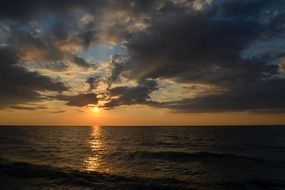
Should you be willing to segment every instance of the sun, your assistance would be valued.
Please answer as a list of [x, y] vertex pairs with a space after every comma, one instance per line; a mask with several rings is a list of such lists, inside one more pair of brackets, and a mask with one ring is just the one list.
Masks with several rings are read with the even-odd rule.
[[96, 113], [99, 113], [100, 111], [100, 109], [96, 106], [91, 109]]

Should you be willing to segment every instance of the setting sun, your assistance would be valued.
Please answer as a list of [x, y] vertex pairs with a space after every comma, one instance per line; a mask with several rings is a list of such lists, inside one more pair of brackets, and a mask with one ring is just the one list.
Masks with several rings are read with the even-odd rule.
[[94, 107], [92, 107], [93, 112], [98, 113], [100, 112], [100, 109], [96, 106]]

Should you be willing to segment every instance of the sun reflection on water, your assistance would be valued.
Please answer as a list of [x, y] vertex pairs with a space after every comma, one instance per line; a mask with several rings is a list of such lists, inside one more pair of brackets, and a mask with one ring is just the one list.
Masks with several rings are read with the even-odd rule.
[[102, 139], [103, 139], [101, 128], [97, 126], [93, 126], [95, 127], [92, 127], [90, 137], [88, 144], [89, 144], [91, 150], [91, 154], [86, 159], [84, 162], [85, 168], [85, 170], [89, 171], [106, 172], [109, 170], [103, 162], [102, 157], [106, 152], [106, 147]]

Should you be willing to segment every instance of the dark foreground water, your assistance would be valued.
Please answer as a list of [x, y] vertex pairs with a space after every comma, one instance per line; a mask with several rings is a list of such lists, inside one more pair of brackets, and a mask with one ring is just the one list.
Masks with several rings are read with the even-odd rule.
[[285, 189], [285, 127], [278, 126], [256, 127], [10, 127], [1, 126], [0, 131], [0, 189], [114, 189], [169, 189], [173, 190], [180, 189]]

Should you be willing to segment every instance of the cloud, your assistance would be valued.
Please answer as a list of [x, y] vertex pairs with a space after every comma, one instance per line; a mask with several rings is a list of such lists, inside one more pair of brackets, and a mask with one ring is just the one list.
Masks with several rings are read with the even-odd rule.
[[89, 86], [89, 92], [95, 89], [96, 89], [97, 86], [100, 81], [100, 78], [98, 77], [89, 77], [86, 81], [86, 82]]
[[57, 92], [67, 91], [68, 89], [65, 84], [55, 79], [50, 78], [42, 75], [37, 72], [32, 72], [28, 70], [21, 66], [21, 62], [19, 62], [19, 57], [17, 52], [11, 48], [6, 47], [2, 47], [0, 50], [0, 96], [1, 100], [0, 107], [3, 108], [7, 108], [12, 107], [16, 109], [22, 107], [16, 106], [19, 104], [23, 104], [33, 102], [42, 101], [46, 97], [39, 92], [46, 92], [50, 91]]
[[76, 43], [76, 39], [68, 39], [68, 40], [64, 38], [60, 40], [58, 39], [53, 39], [49, 36], [41, 37], [27, 33], [23, 32], [15, 32], [10, 35], [9, 41], [10, 45], [16, 48], [19, 53], [19, 57], [23, 62], [33, 64], [40, 68], [43, 68], [55, 71], [62, 71], [66, 70], [73, 64], [85, 69], [92, 68], [96, 69], [94, 65], [89, 63], [84, 59], [74, 54], [78, 52], [83, 48], [81, 43], [77, 42]]
[[[284, 53], [282, 50], [269, 54], [266, 53], [255, 57], [245, 58], [241, 56], [242, 52], [248, 48], [251, 44], [258, 40], [267, 41], [281, 33], [284, 32], [284, 27], [280, 29], [278, 17], [284, 13], [275, 10], [285, 6], [283, 1], [270, 2], [268, 1], [227, 1], [223, 3], [217, 3], [208, 8], [190, 12], [186, 9], [172, 5], [171, 9], [157, 13], [156, 17], [153, 16], [150, 24], [146, 31], [142, 31], [133, 36], [128, 42], [127, 46], [129, 53], [129, 58], [124, 70], [123, 69], [119, 72], [115, 72], [114, 76], [124, 75], [133, 80], [157, 79], [155, 80], [168, 79], [184, 84], [191, 83], [213, 85], [220, 89], [219, 94], [214, 94], [203, 95], [193, 98], [183, 99], [179, 101], [159, 103], [155, 102], [152, 105], [156, 107], [166, 107], [179, 112], [210, 112], [241, 111], [263, 109], [278, 109], [284, 107], [284, 100], [281, 95], [284, 94], [284, 78], [276, 78], [278, 70], [282, 71], [282, 65], [277, 66], [274, 62], [280, 58], [276, 55]], [[278, 15], [272, 16], [273, 12]]]
[[177, 101], [169, 102], [157, 103], [153, 106], [158, 107], [168, 108], [176, 112], [200, 113], [203, 112], [223, 112], [248, 111], [252, 111], [256, 113], [263, 113], [265, 109], [268, 114], [272, 109], [272, 113], [279, 113], [275, 111], [279, 109], [279, 112], [284, 111], [285, 102], [283, 96], [285, 92], [284, 88], [285, 80], [281, 79], [277, 79], [273, 80], [267, 81], [262, 82], [262, 81], [250, 84], [246, 86], [239, 86], [222, 93], [216, 94], [205, 95], [197, 97], [190, 99], [184, 99]]
[[65, 101], [67, 102], [66, 105], [71, 106], [82, 107], [86, 106], [90, 104], [97, 104], [98, 100], [97, 95], [93, 93], [89, 93], [85, 94], [81, 94], [73, 96], [61, 95], [57, 95], [55, 98], [58, 100]]
[[202, 72], [209, 72], [217, 67], [230, 70], [240, 62], [239, 57], [240, 52], [255, 38], [260, 35], [264, 30], [262, 25], [256, 21], [243, 19], [239, 20], [234, 19], [212, 18], [216, 16], [212, 11], [201, 13], [188, 13], [172, 16], [164, 15], [164, 17], [153, 20], [149, 29], [145, 32], [140, 33], [130, 40], [127, 46], [129, 51], [130, 56], [129, 65], [131, 72], [133, 78], [156, 78], [160, 77], [167, 78], [176, 78], [180, 80], [195, 80], [195, 74]]
[[51, 112], [49, 113], [58, 114], [63, 113], [67, 111], [64, 110], [60, 110]]
[[127, 105], [146, 104], [151, 104], [151, 99], [150, 94], [154, 91], [158, 89], [157, 82], [153, 80], [148, 80], [140, 82], [137, 86], [132, 87], [120, 86], [109, 89], [110, 101], [104, 105], [104, 107], [109, 108], [113, 108], [119, 106]]
[[285, 60], [283, 61], [282, 59], [282, 62], [278, 65], [279, 67], [279, 72], [284, 75], [285, 75]]
[[123, 74], [128, 68], [126, 67], [127, 61], [126, 63], [127, 57], [128, 56], [122, 55], [113, 55], [111, 61], [111, 65], [113, 66], [110, 77], [109, 76], [108, 81], [109, 85], [110, 85], [115, 82], [119, 82], [120, 81], [122, 76], [120, 75]]
[[15, 106], [10, 106], [11, 109], [24, 110], [31, 110], [32, 111], [40, 109], [49, 109], [47, 107], [43, 106], [25, 106], [17, 105]]
[[25, 1], [19, 0], [5, 0], [1, 2], [0, 15], [0, 17], [5, 18], [13, 19], [24, 20], [30, 19], [36, 15], [38, 15], [42, 12], [46, 11], [48, 12], [61, 13], [68, 14], [68, 10], [76, 8], [81, 8], [94, 11], [96, 9], [104, 7], [104, 6], [108, 0], [107, 1], [101, 0], [79, 0], [81, 1], [73, 0], [61, 0], [55, 1], [51, 0], [45, 1], [47, 0], [39, 0], [35, 1], [31, 0], [23, 0]]
[[95, 66], [89, 63], [85, 60], [82, 58], [77, 56], [73, 56], [73, 60], [75, 64], [81, 67], [86, 68], [95, 67]]
[[[57, 93], [68, 90], [63, 82], [48, 77], [38, 72], [31, 72], [40, 68], [48, 69], [49, 76], [58, 76], [66, 73], [65, 79], [74, 77], [73, 85], [77, 87], [69, 91], [77, 91], [81, 90], [82, 94], [74, 95], [53, 95], [56, 99], [67, 102], [67, 106], [75, 106], [82, 107], [91, 104], [99, 104], [106, 108], [114, 108], [118, 106], [141, 104], [161, 108], [168, 108], [176, 112], [192, 112], [261, 111], [282, 112], [284, 105], [284, 64], [283, 64], [285, 49], [273, 47], [277, 42], [284, 40], [285, 28], [284, 10], [285, 4], [283, 0], [270, 1], [266, 0], [231, 0], [227, 1], [209, 0], [178, 1], [174, 0], [159, 1], [143, 0], [118, 1], [106, 0], [69, 0], [49, 1], [43, 0], [33, 1], [29, 0], [25, 1], [12, 0], [3, 2], [0, 8], [1, 27], [0, 32], [5, 29], [6, 33], [0, 39], [0, 43], [13, 48], [0, 48], [0, 61], [4, 63], [0, 65], [0, 97], [4, 97], [0, 107], [15, 107], [29, 102], [40, 101], [47, 98], [41, 94], [47, 91]], [[127, 54], [121, 55], [113, 55], [108, 63], [100, 71], [96, 70], [100, 63], [95, 67], [91, 59], [81, 56], [84, 51], [92, 49], [93, 45], [101, 43], [122, 44], [127, 50]], [[181, 97], [177, 92], [172, 92], [171, 99], [160, 102], [153, 100], [151, 94], [156, 91], [156, 97], [161, 93], [159, 83], [164, 80], [171, 81], [175, 84], [183, 85], [210, 86], [215, 92], [210, 90], [190, 97], [191, 92], [185, 92]], [[73, 72], [79, 71], [73, 75], [65, 71], [75, 65]], [[173, 102], [173, 96], [177, 93], [177, 98]], [[195, 91], [189, 87], [188, 91]], [[86, 89], [84, 94], [81, 89]]]

